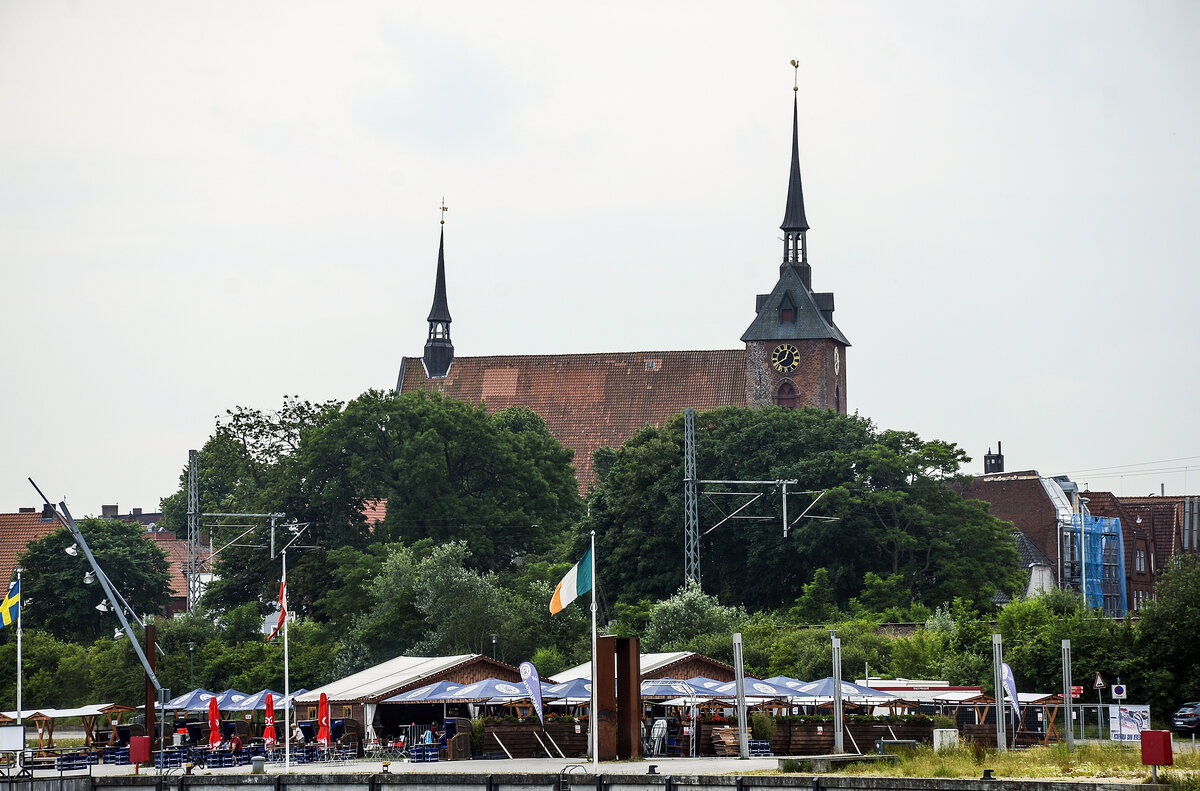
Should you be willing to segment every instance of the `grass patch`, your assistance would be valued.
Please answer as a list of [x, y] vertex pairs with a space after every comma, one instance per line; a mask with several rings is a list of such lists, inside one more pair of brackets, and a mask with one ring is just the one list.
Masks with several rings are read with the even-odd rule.
[[[1107, 743], [1081, 743], [1069, 752], [1063, 744], [1002, 752], [967, 743], [959, 747], [935, 753], [931, 746], [921, 745], [917, 750], [900, 753], [895, 763], [846, 764], [836, 767], [833, 773], [844, 775], [980, 779], [983, 769], [991, 769], [997, 778], [1058, 778], [1075, 779], [1104, 778], [1136, 782], [1149, 782], [1150, 768], [1142, 765], [1138, 747]], [[1175, 751], [1175, 765], [1165, 772], [1160, 768], [1160, 782], [1169, 784], [1173, 791], [1200, 791], [1200, 751]]]

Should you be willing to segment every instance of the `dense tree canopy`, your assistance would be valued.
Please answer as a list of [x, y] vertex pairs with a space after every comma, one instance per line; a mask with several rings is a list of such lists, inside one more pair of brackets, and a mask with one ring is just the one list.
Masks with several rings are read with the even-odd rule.
[[[494, 412], [440, 397], [370, 392], [344, 404], [287, 398], [276, 413], [238, 407], [226, 413], [199, 454], [201, 511], [287, 514], [276, 535], [278, 546], [305, 530], [288, 558], [291, 611], [291, 685], [313, 687], [397, 655], [489, 653], [511, 663], [532, 658], [545, 676], [588, 659], [590, 618], [583, 599], [551, 617], [547, 607], [554, 585], [582, 553], [588, 530], [597, 531], [600, 619], [609, 633], [641, 636], [645, 650], [694, 650], [731, 663], [731, 632], [742, 632], [747, 673], [816, 679], [831, 675], [830, 630], [842, 637], [843, 673], [934, 678], [991, 689], [991, 633], [999, 629], [1020, 690], [1057, 691], [1061, 640], [1071, 639], [1076, 680], [1097, 672], [1122, 679], [1161, 716], [1184, 695], [1200, 697], [1193, 675], [1200, 575], [1195, 561], [1166, 573], [1158, 600], [1137, 625], [1102, 618], [1065, 591], [1010, 603], [997, 613], [993, 593], [1015, 594], [1022, 582], [1010, 531], [981, 505], [952, 494], [965, 454], [951, 443], [876, 428], [869, 420], [822, 410], [724, 409], [696, 416], [699, 477], [723, 480], [793, 480], [792, 518], [823, 492], [810, 514], [782, 535], [780, 494], [769, 490], [741, 513], [758, 519], [729, 521], [702, 538], [702, 586], [682, 583], [682, 417], [640, 431], [620, 448], [601, 450], [594, 459], [601, 479], [585, 518], [568, 452], [551, 436], [539, 416], [521, 407]], [[201, 608], [184, 618], [158, 619], [159, 677], [168, 688], [282, 687], [282, 646], [265, 641], [259, 627], [278, 590], [279, 560], [270, 558], [267, 520], [205, 518], [217, 547], [218, 575]], [[55, 533], [26, 557], [26, 702], [41, 706], [141, 700], [143, 678], [128, 640], [113, 641], [110, 624], [95, 615], [98, 590], [78, 584], [85, 567], [61, 551], [70, 541]], [[125, 571], [158, 567], [137, 527], [88, 522], [104, 566], [141, 613], [163, 602], [142, 590], [165, 590], [165, 577]], [[709, 485], [700, 505], [702, 531], [742, 503], [726, 493], [735, 486]], [[164, 500], [164, 527], [184, 528], [186, 491]], [[379, 497], [388, 499], [386, 521], [368, 526], [363, 508]], [[0, 667], [16, 663], [11, 629], [0, 631]], [[925, 624], [899, 638], [879, 628], [885, 620]], [[0, 675], [0, 696], [12, 697], [12, 673]]]
[[[829, 603], [842, 605], [860, 594], [880, 608], [939, 603], [961, 595], [988, 607], [993, 593], [1017, 591], [1022, 581], [1010, 528], [989, 515], [985, 504], [963, 500], [947, 487], [967, 458], [959, 448], [941, 441], [924, 441], [911, 432], [877, 431], [869, 420], [827, 410], [761, 409], [727, 408], [696, 416], [697, 464], [702, 480], [795, 480], [792, 491], [826, 491], [813, 513], [825, 519], [800, 521], [783, 537], [779, 492], [770, 493], [739, 515], [766, 517], [764, 521], [732, 520], [702, 537], [702, 586], [724, 601], [756, 609], [777, 607], [796, 600], [821, 571]], [[620, 601], [669, 596], [683, 578], [683, 424], [679, 416], [660, 428], [646, 427], [605, 460], [606, 473], [594, 495], [588, 527], [596, 529], [600, 576], [610, 596]], [[713, 494], [700, 502], [702, 533], [739, 505], [741, 501]], [[814, 498], [790, 497], [793, 516]], [[709, 485], [705, 489], [733, 491], [736, 487]]]
[[[43, 630], [59, 639], [87, 643], [102, 635], [111, 635], [119, 622], [114, 612], [101, 613], [94, 608], [106, 598], [99, 580], [84, 585], [85, 575], [91, 568], [83, 552], [71, 556], [64, 550], [76, 543], [65, 526], [48, 535], [30, 543], [18, 559], [24, 570], [22, 581], [23, 621], [28, 628]], [[169, 569], [165, 552], [143, 537], [144, 527], [113, 520], [84, 519], [77, 524], [100, 567], [120, 594], [139, 615], [163, 612], [169, 601]]]
[[[346, 404], [288, 399], [274, 414], [245, 408], [230, 410], [199, 454], [202, 512], [283, 513], [298, 527], [278, 526], [277, 547], [305, 528], [297, 550], [289, 555], [289, 586], [294, 608], [312, 618], [348, 622], [362, 587], [383, 561], [379, 546], [387, 541], [464, 541], [468, 567], [503, 572], [512, 564], [551, 550], [582, 512], [569, 451], [552, 437], [540, 417], [526, 408], [513, 408], [489, 414], [482, 408], [434, 395], [369, 391]], [[281, 571], [279, 560], [270, 558], [268, 522], [261, 519], [250, 532], [232, 525], [212, 528], [218, 578], [205, 597], [218, 610], [253, 601], [265, 605], [273, 600]], [[186, 509], [185, 488], [164, 502], [165, 522], [180, 530]], [[387, 518], [382, 525], [368, 526], [363, 508], [369, 500], [387, 498]]]
[[1137, 645], [1137, 680], [1142, 684], [1148, 698], [1162, 706], [1177, 705], [1182, 702], [1200, 700], [1200, 574], [1200, 556], [1194, 555], [1175, 557], [1174, 564], [1163, 575], [1156, 591], [1156, 599], [1142, 612]]

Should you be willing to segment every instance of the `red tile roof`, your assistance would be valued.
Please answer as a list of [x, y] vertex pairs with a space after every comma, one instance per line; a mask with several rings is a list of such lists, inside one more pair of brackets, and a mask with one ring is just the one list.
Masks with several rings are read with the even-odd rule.
[[[24, 551], [29, 543], [42, 538], [51, 533], [61, 525], [62, 521], [42, 521], [40, 512], [23, 513], [0, 513], [0, 585], [6, 586], [13, 577], [18, 554]], [[185, 572], [187, 556], [187, 542], [168, 532], [144, 532], [143, 536], [148, 540], [154, 541], [167, 555], [169, 566], [171, 597], [186, 597], [187, 591]]]
[[592, 456], [599, 447], [617, 447], [645, 425], [659, 425], [688, 406], [703, 411], [723, 406], [745, 404], [745, 362], [744, 350], [662, 351], [618, 353], [476, 357], [456, 357], [445, 379], [428, 380], [420, 358], [403, 358], [399, 386], [400, 392], [431, 391], [474, 404], [485, 403], [490, 412], [514, 405], [526, 405], [542, 417], [553, 435], [565, 446], [575, 451], [575, 463], [581, 494], [591, 490], [596, 480]]
[[37, 540], [51, 533], [61, 525], [58, 521], [42, 521], [40, 510], [29, 513], [0, 513], [0, 585], [6, 590], [9, 583], [14, 577], [14, 570], [17, 565], [17, 557], [31, 541]]
[[1150, 496], [1146, 497], [1119, 497], [1120, 502], [1135, 519], [1140, 517], [1147, 532], [1152, 528], [1156, 557], [1160, 570], [1170, 556], [1182, 552], [1182, 533], [1185, 519], [1184, 496]]
[[372, 526], [377, 523], [384, 521], [386, 516], [387, 500], [385, 497], [380, 499], [365, 501], [362, 512], [368, 525]]
[[[146, 532], [145, 538], [152, 541], [166, 553], [169, 566], [170, 582], [170, 593], [173, 598], [187, 597], [187, 585], [186, 572], [188, 552], [186, 539], [177, 538], [175, 534], [170, 532]], [[203, 547], [203, 551], [207, 556], [207, 547]]]

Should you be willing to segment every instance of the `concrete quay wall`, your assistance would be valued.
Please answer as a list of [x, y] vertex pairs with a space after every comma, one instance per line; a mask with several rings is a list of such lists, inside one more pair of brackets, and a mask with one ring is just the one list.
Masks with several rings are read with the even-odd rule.
[[[566, 774], [542, 774], [418, 773], [410, 772], [401, 774], [334, 774], [182, 776], [108, 776], [37, 778], [33, 780], [0, 779], [0, 791], [1130, 791], [1130, 784], [1110, 781], [1084, 782], [1073, 781], [933, 779], [820, 775], [696, 775]], [[1139, 784], [1138, 791], [1168, 791], [1165, 785]]]

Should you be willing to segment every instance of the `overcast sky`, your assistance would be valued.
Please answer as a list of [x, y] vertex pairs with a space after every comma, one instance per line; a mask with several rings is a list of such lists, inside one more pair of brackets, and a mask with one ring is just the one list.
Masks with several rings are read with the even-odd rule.
[[471, 355], [735, 348], [777, 275], [791, 131], [792, 57], [800, 60], [800, 143], [815, 290], [836, 292], [836, 320], [853, 345], [847, 355], [849, 407], [885, 426], [959, 443], [980, 472], [985, 451], [1002, 439], [1009, 469], [1061, 473], [1120, 494], [1200, 492], [1200, 441], [1197, 301], [1200, 297], [1200, 3], [1129, 2], [437, 3], [32, 2], [0, 4], [0, 512], [38, 503], [27, 475], [81, 516], [110, 503], [153, 511], [228, 407], [276, 408], [287, 393], [318, 401], [394, 386], [401, 355], [421, 355], [432, 294], [440, 202], [445, 195], [447, 279], [456, 353]]

